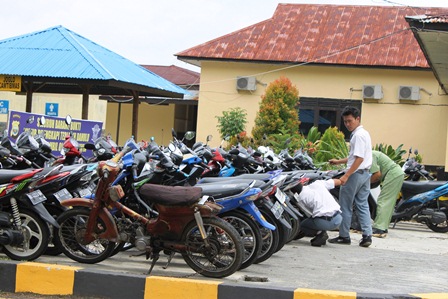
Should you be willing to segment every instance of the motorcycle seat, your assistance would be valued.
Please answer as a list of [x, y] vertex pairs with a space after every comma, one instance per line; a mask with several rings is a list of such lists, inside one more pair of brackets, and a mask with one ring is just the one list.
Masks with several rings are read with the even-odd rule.
[[418, 194], [433, 190], [439, 187], [448, 183], [447, 181], [404, 181], [402, 186], [402, 190], [404, 194]]
[[218, 184], [217, 183], [201, 184], [195, 185], [198, 187], [202, 189], [202, 195], [212, 196], [216, 199], [230, 196], [239, 194], [249, 186], [249, 182], [243, 183], [231, 183], [226, 181]]
[[139, 192], [143, 200], [167, 206], [189, 206], [197, 202], [201, 199], [202, 195], [202, 189], [198, 187], [168, 186], [152, 184], [144, 184], [140, 189], [139, 187]]
[[12, 179], [18, 176], [27, 175], [29, 176], [24, 177], [25, 179], [34, 175], [36, 169], [26, 169], [20, 170], [4, 169], [0, 169], [0, 184], [5, 184], [11, 182]]

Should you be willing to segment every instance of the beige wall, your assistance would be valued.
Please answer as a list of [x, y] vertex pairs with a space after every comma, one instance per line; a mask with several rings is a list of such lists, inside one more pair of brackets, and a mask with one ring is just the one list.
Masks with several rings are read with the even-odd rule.
[[[149, 140], [152, 135], [159, 145], [167, 145], [171, 139], [171, 130], [174, 125], [174, 104], [166, 105], [150, 105], [142, 102], [139, 107], [138, 128], [138, 136], [134, 136], [136, 141]], [[107, 125], [105, 129], [106, 134], [110, 133], [112, 137], [117, 143], [119, 145], [123, 145], [126, 140], [132, 136], [132, 104], [126, 103], [121, 104], [121, 115], [119, 127], [119, 135], [117, 141], [118, 108], [119, 103], [108, 103], [107, 108]]]
[[[375, 70], [377, 69], [319, 66], [302, 66], [292, 67], [285, 65], [274, 65], [250, 63], [230, 63], [207, 61], [203, 61], [201, 68], [201, 82], [199, 98], [197, 134], [197, 140], [204, 140], [209, 133], [214, 136], [212, 143], [213, 147], [220, 143], [219, 133], [216, 128], [217, 122], [215, 116], [221, 115], [223, 111], [233, 107], [239, 107], [246, 109], [248, 122], [246, 129], [250, 134], [258, 107], [267, 85], [281, 76], [287, 76], [298, 89], [300, 97], [318, 97], [336, 99], [358, 100], [362, 101], [362, 85], [382, 85], [384, 95], [383, 99], [365, 101], [362, 106], [362, 123], [371, 134], [373, 144], [384, 143], [396, 146], [403, 143], [406, 150], [410, 147], [418, 148], [424, 159], [424, 163], [430, 165], [443, 165], [448, 164], [446, 152], [448, 144], [447, 135], [448, 95], [439, 95], [440, 91], [436, 80], [431, 71]], [[414, 102], [407, 102], [399, 101], [397, 96], [400, 85], [413, 86], [418, 86], [433, 94], [429, 96], [424, 90], [420, 91], [421, 100]], [[236, 77], [254, 75], [260, 83], [254, 92], [236, 91]]]
[[[58, 116], [63, 118], [67, 115], [71, 115], [74, 119], [81, 119], [82, 115], [82, 95], [55, 94], [35, 93], [34, 92], [32, 102], [32, 113], [41, 114], [45, 114], [45, 107], [46, 103], [58, 103]], [[106, 119], [106, 111], [107, 105], [106, 101], [100, 100], [97, 95], [89, 95], [89, 107], [88, 120], [97, 121], [102, 121], [104, 125]], [[25, 111], [26, 107], [26, 95], [16, 95], [15, 92], [8, 92], [0, 91], [0, 100], [9, 100], [9, 110], [21, 111]], [[7, 122], [8, 114], [0, 114], [0, 122]]]

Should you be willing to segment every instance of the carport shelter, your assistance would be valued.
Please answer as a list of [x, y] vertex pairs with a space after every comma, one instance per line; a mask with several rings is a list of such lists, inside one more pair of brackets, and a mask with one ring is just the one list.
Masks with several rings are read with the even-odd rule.
[[0, 41], [0, 76], [4, 83], [0, 89], [26, 93], [26, 112], [31, 112], [32, 104], [32, 96], [34, 92], [67, 94], [83, 94], [82, 119], [88, 119], [88, 106], [89, 94], [106, 95], [124, 95], [133, 97], [133, 110], [132, 133], [137, 137], [138, 104], [140, 96], [150, 97], [154, 96], [181, 99], [187, 91], [151, 72], [139, 65], [61, 26], [57, 26], [44, 30], [6, 39]]

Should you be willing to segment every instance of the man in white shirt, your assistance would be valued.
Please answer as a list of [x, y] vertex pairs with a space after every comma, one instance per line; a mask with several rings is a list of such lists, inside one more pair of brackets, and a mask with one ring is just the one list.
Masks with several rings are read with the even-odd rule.
[[350, 245], [351, 241], [349, 232], [352, 218], [353, 203], [355, 207], [360, 221], [363, 236], [358, 246], [365, 247], [369, 247], [372, 242], [372, 230], [368, 200], [368, 196], [370, 192], [370, 175], [369, 171], [372, 164], [372, 148], [370, 135], [363, 127], [360, 123], [360, 111], [356, 107], [346, 106], [342, 112], [342, 118], [347, 129], [351, 132], [349, 157], [341, 159], [332, 159], [328, 162], [333, 165], [342, 164], [347, 163], [346, 173], [340, 178], [342, 186], [340, 190], [339, 201], [341, 207], [343, 219], [339, 229], [339, 236], [329, 240], [330, 243]]
[[326, 240], [328, 239], [327, 230], [333, 230], [339, 227], [339, 226], [342, 221], [340, 206], [329, 191], [342, 183], [339, 179], [331, 179], [329, 180], [318, 180], [308, 185], [303, 186], [301, 191], [296, 188], [298, 204], [307, 217], [300, 224], [302, 232], [307, 236], [315, 236], [310, 242], [312, 246], [317, 246], [319, 247], [326, 244]]

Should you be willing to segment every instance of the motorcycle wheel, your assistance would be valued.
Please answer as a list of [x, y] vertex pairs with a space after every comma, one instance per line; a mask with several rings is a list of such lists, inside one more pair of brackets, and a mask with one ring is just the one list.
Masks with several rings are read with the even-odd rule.
[[[54, 228], [54, 242], [56, 246], [59, 246], [64, 254], [71, 259], [81, 263], [92, 264], [100, 262], [109, 257], [113, 251], [117, 243], [104, 239], [97, 239], [88, 244], [82, 244], [82, 240], [88, 219], [90, 213], [88, 209], [80, 208], [73, 208], [62, 213], [57, 220], [60, 226], [59, 228]], [[100, 233], [107, 228], [100, 218], [98, 218], [96, 235]]]
[[186, 263], [196, 272], [204, 276], [214, 278], [221, 278], [226, 277], [236, 272], [241, 266], [244, 255], [244, 250], [241, 238], [236, 229], [224, 220], [217, 217], [203, 218], [204, 228], [211, 248], [206, 248], [198, 227], [195, 221], [190, 222], [185, 229], [181, 239], [188, 248], [182, 255]]
[[289, 217], [290, 223], [292, 228], [290, 232], [289, 237], [287, 241], [287, 243], [288, 243], [295, 239], [298, 234], [299, 234], [300, 230], [300, 224], [299, 220], [294, 218], [290, 216]]
[[[426, 222], [426, 224], [432, 231], [440, 233], [444, 233], [448, 232], [448, 220], [447, 220], [443, 222], [438, 224], [437, 224]], [[444, 213], [448, 219], [448, 203], [445, 203], [445, 201], [440, 201], [438, 205], [439, 205], [438, 208], [436, 202], [429, 207], [434, 209]]]
[[23, 209], [19, 211], [22, 224], [22, 229], [25, 241], [19, 246], [4, 245], [2, 251], [10, 258], [14, 260], [25, 260], [30, 261], [35, 259], [42, 255], [47, 248], [50, 236], [49, 226], [35, 213], [32, 211]]
[[[263, 262], [271, 257], [275, 253], [278, 246], [279, 240], [280, 238], [278, 229], [272, 230], [266, 228], [259, 225], [260, 231], [262, 235], [262, 248], [257, 258], [254, 263], [257, 264]], [[275, 226], [276, 222], [273, 220], [276, 218], [262, 209], [260, 207], [259, 209], [265, 220]]]
[[243, 242], [244, 250], [244, 256], [242, 264], [240, 270], [246, 268], [251, 265], [255, 261], [259, 254], [261, 250], [261, 246], [262, 240], [261, 233], [258, 226], [255, 222], [247, 213], [241, 211], [233, 210], [219, 215], [219, 217], [223, 219], [232, 225], [237, 231], [240, 235]]

